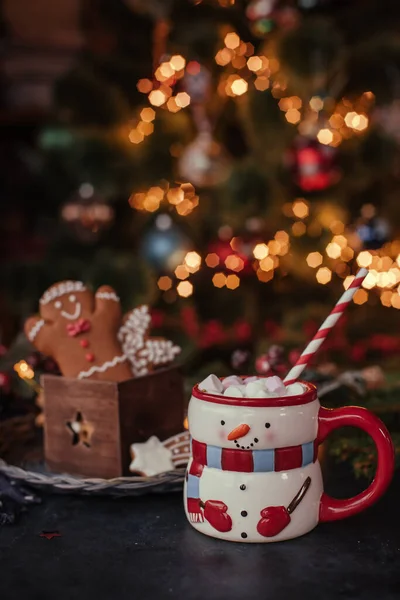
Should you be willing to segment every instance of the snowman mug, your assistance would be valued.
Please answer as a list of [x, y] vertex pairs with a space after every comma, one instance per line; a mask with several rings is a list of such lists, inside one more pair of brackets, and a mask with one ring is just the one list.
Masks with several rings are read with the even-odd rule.
[[[186, 473], [184, 489], [184, 501], [186, 516], [195, 529], [207, 535], [230, 541], [253, 542], [267, 542], [282, 541], [300, 536], [310, 531], [320, 522], [333, 521], [354, 515], [370, 506], [386, 491], [392, 477], [394, 468], [394, 451], [392, 442], [386, 427], [375, 415], [364, 408], [351, 406], [334, 409], [320, 407], [316, 386], [301, 380], [305, 392], [299, 395], [263, 398], [241, 398], [224, 396], [201, 391], [197, 384], [193, 389], [188, 410], [188, 420], [191, 439], [191, 454]], [[318, 447], [332, 431], [343, 426], [358, 427], [371, 436], [377, 448], [378, 458], [375, 478], [365, 491], [349, 499], [335, 499], [324, 493], [322, 476], [318, 456]]]

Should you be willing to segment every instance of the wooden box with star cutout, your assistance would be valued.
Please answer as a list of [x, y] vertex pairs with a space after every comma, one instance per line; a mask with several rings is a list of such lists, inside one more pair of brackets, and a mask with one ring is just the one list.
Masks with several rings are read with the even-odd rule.
[[86, 379], [81, 380], [49, 375], [43, 376], [45, 425], [44, 432], [45, 460], [48, 466], [52, 471], [107, 479], [130, 474], [129, 467], [131, 461], [130, 446], [136, 442], [144, 442], [152, 436], [157, 436], [161, 441], [181, 432], [183, 428], [184, 412], [184, 401], [183, 380], [179, 367], [172, 367], [158, 370], [152, 373], [121, 382], [112, 382]]

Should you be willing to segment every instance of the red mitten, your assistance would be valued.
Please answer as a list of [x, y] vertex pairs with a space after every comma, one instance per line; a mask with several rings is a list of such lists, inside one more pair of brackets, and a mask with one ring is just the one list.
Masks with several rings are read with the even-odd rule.
[[220, 501], [212, 500], [207, 500], [204, 505], [204, 515], [205, 519], [209, 522], [211, 526], [220, 532], [229, 532], [232, 528], [232, 521], [231, 517], [227, 513], [228, 508], [226, 504]]
[[265, 537], [273, 537], [279, 534], [290, 522], [290, 516], [287, 510], [284, 506], [272, 506], [266, 508], [261, 511], [261, 518], [257, 526], [257, 530], [259, 534]]

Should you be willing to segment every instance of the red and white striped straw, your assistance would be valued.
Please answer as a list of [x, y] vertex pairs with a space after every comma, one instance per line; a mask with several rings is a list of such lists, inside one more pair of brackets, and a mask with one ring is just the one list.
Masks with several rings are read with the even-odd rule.
[[296, 381], [313, 356], [323, 343], [330, 331], [335, 325], [340, 318], [356, 292], [361, 286], [368, 273], [368, 269], [361, 268], [357, 273], [354, 279], [347, 290], [342, 295], [329, 315], [325, 320], [313, 338], [307, 346], [295, 364], [284, 379], [286, 384]]

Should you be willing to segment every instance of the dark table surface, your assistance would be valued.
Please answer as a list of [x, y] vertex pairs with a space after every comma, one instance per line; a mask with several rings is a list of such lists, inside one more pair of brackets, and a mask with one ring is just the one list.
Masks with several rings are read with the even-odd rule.
[[[17, 524], [0, 528], [0, 599], [7, 600], [14, 598], [31, 600], [120, 599], [162, 599], [167, 598], [213, 600], [239, 600], [289, 599], [326, 600], [337, 598], [387, 600], [400, 598], [400, 527], [397, 520], [400, 507], [400, 474], [397, 474], [389, 491], [375, 506], [360, 515], [344, 521], [321, 525], [304, 537], [285, 542], [258, 545], [229, 543], [215, 540], [199, 534], [186, 522], [180, 494], [155, 495], [118, 499], [46, 495], [41, 505], [30, 509]], [[343, 497], [357, 491], [358, 484], [347, 473], [336, 467], [330, 471], [327, 491]], [[40, 537], [42, 531], [58, 530], [62, 536], [51, 539]]]

